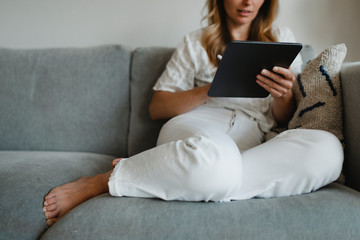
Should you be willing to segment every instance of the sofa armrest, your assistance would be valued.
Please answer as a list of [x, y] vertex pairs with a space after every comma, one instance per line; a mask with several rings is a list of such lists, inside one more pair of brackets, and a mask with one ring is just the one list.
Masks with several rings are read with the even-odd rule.
[[353, 62], [349, 63], [344, 63], [341, 70], [341, 78], [343, 95], [344, 117], [344, 126], [345, 148], [345, 154], [344, 171], [346, 178], [346, 184], [351, 187], [359, 191], [360, 191], [360, 144], [359, 140], [360, 132], [360, 92], [359, 94], [360, 86], [360, 62]]

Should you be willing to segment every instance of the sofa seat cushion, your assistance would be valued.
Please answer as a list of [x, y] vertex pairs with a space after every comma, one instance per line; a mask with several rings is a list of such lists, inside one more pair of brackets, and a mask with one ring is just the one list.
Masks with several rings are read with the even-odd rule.
[[359, 226], [360, 222], [360, 193], [340, 184], [334, 183], [313, 193], [298, 196], [268, 199], [254, 199], [224, 203], [184, 202], [173, 201], [169, 202], [156, 199], [129, 198], [125, 197], [119, 198], [112, 197], [107, 194], [101, 195], [86, 202], [71, 211], [50, 228], [43, 236], [43, 240], [52, 239], [142, 239], [146, 240], [157, 239], [195, 239], [199, 240], [224, 239], [347, 239], [353, 239], [360, 234]]
[[0, 151], [0, 187], [1, 191], [0, 204], [0, 210], [1, 214], [0, 223], [0, 239], [38, 239], [47, 229], [46, 222], [42, 210], [43, 197], [54, 187], [77, 179], [82, 176], [89, 175], [93, 175], [111, 170], [111, 161], [115, 158], [110, 156], [90, 153], [76, 153], [54, 152]]

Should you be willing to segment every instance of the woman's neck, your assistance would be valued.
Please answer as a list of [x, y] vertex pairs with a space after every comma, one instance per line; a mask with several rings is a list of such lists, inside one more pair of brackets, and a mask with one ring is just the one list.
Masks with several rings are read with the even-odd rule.
[[238, 25], [233, 24], [231, 21], [228, 21], [227, 25], [229, 33], [230, 33], [231, 40], [238, 40], [243, 41], [248, 40], [249, 35], [250, 31], [251, 23], [248, 24]]

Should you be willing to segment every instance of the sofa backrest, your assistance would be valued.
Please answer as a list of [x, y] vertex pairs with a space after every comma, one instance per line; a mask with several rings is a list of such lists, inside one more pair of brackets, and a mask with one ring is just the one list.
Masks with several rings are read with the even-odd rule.
[[110, 154], [116, 156], [124, 156], [127, 151], [127, 143], [126, 138], [128, 131], [129, 109], [129, 86], [131, 55], [131, 51], [119, 46], [101, 46], [85, 48], [44, 49], [21, 50], [7, 49], [0, 49], [0, 150], [73, 151], [78, 151]]
[[359, 175], [360, 169], [360, 150], [359, 146], [360, 126], [359, 124], [360, 120], [360, 111], [358, 111], [359, 107], [360, 99], [359, 88], [360, 90], [360, 62], [353, 62], [351, 63], [343, 63], [341, 71], [341, 81], [343, 94], [344, 118], [344, 128], [345, 150], [345, 160], [344, 164], [345, 180], [347, 185], [359, 191], [360, 191], [360, 179]]
[[[118, 45], [83, 48], [43, 49], [20, 50], [8, 49], [0, 49], [0, 110], [2, 115], [0, 119], [0, 150], [70, 151], [76, 151], [102, 153], [120, 157], [134, 155], [155, 146], [159, 131], [165, 121], [154, 121], [149, 118], [148, 108], [153, 92], [152, 87], [163, 71], [175, 48], [151, 47], [139, 48], [132, 51]], [[304, 62], [314, 56], [312, 47], [305, 46], [302, 55]]]

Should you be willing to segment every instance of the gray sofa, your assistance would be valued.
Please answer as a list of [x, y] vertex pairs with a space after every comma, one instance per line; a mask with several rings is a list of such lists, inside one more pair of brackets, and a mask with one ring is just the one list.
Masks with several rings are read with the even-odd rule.
[[[141, 48], [134, 50], [118, 46], [100, 46], [85, 48], [43, 49], [0, 49], [0, 200], [0, 239], [193, 239], [360, 239], [360, 144], [357, 140], [360, 133], [360, 93], [360, 62], [343, 64], [341, 73], [344, 101], [345, 158], [344, 170], [347, 180], [346, 185], [333, 183], [313, 193], [297, 196], [268, 199], [254, 199], [224, 203], [184, 202], [167, 202], [157, 199], [117, 198], [104, 194], [82, 204], [67, 214], [51, 228], [47, 227], [42, 211], [43, 198], [51, 188], [87, 175], [94, 175], [111, 169], [111, 161], [116, 157], [131, 156], [155, 145], [158, 132], [164, 122], [150, 120], [147, 109], [152, 93], [151, 88], [163, 70], [173, 51], [169, 48]], [[311, 57], [311, 48], [306, 48], [302, 53], [305, 62]]]

